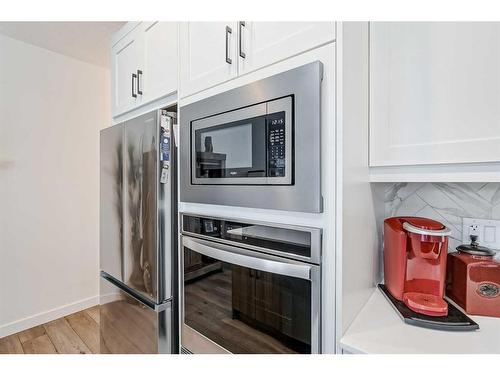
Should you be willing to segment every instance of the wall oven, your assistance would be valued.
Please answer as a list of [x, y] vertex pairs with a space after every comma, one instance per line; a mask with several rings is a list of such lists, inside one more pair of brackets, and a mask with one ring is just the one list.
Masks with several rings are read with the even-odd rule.
[[320, 353], [321, 268], [320, 263], [321, 229], [206, 217], [183, 214], [182, 218], [181, 327], [181, 343], [184, 353]]
[[321, 62], [314, 62], [214, 96], [185, 106], [181, 107], [180, 168], [187, 173], [181, 174], [181, 201], [258, 208], [265, 208], [307, 212], [322, 212], [320, 168], [320, 113], [322, 66]]

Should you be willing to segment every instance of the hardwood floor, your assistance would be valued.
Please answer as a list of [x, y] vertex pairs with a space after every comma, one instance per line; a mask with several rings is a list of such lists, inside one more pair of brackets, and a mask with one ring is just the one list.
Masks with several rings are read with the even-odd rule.
[[99, 306], [93, 307], [27, 330], [0, 339], [0, 354], [95, 354], [99, 353]]

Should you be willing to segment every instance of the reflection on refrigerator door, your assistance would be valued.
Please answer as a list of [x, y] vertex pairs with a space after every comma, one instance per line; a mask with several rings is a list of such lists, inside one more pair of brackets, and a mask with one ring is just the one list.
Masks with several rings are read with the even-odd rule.
[[100, 353], [105, 354], [142, 354], [171, 353], [171, 335], [168, 331], [172, 316], [172, 309], [171, 302], [161, 305], [148, 306], [141, 302], [126, 291], [114, 285], [107, 280], [101, 277], [100, 286], [101, 290], [100, 305]]
[[124, 128], [124, 170], [123, 197], [124, 201], [123, 222], [124, 228], [123, 257], [124, 269], [123, 282], [148, 298], [160, 302], [171, 295], [163, 295], [163, 291], [159, 290], [157, 285], [158, 271], [157, 225], [158, 195], [157, 187], [159, 132], [156, 110], [126, 122]]

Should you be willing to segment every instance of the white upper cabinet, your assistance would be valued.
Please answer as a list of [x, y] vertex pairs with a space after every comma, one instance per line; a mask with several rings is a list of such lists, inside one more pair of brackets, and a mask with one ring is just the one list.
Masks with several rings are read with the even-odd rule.
[[378, 166], [486, 162], [500, 161], [500, 23], [408, 23], [371, 23], [370, 30], [370, 166]]
[[143, 83], [141, 90], [143, 93], [143, 102], [149, 102], [166, 95], [174, 93], [177, 89], [178, 53], [178, 23], [172, 22], [143, 22], [142, 26], [143, 42], [144, 46]]
[[127, 35], [112, 47], [112, 65], [111, 69], [112, 73], [112, 110], [114, 115], [125, 112], [133, 108], [138, 103], [137, 84], [137, 71], [142, 63], [142, 40], [135, 28], [132, 32]]
[[243, 74], [250, 72], [293, 56], [332, 41], [335, 39], [335, 22], [245, 22], [188, 22], [180, 25], [180, 96], [184, 97], [217, 85]]
[[178, 68], [178, 23], [172, 22], [140, 22], [112, 47], [112, 67], [113, 116], [115, 117], [143, 105], [173, 93], [177, 92]]
[[231, 79], [237, 75], [237, 22], [185, 22], [180, 24], [180, 90], [181, 96], [186, 96]]
[[246, 73], [274, 63], [313, 48], [332, 41], [335, 39], [335, 22], [238, 22], [238, 29], [239, 34], [238, 45], [238, 54], [240, 65], [239, 74]]

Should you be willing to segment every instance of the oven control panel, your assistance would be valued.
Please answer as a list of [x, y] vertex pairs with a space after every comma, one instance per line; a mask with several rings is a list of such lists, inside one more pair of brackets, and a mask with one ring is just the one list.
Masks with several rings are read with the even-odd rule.
[[268, 137], [267, 141], [268, 145], [268, 166], [267, 177], [285, 177], [286, 154], [285, 143], [286, 136], [285, 129], [285, 112], [279, 112], [277, 113], [269, 114], [267, 117], [267, 131]]

